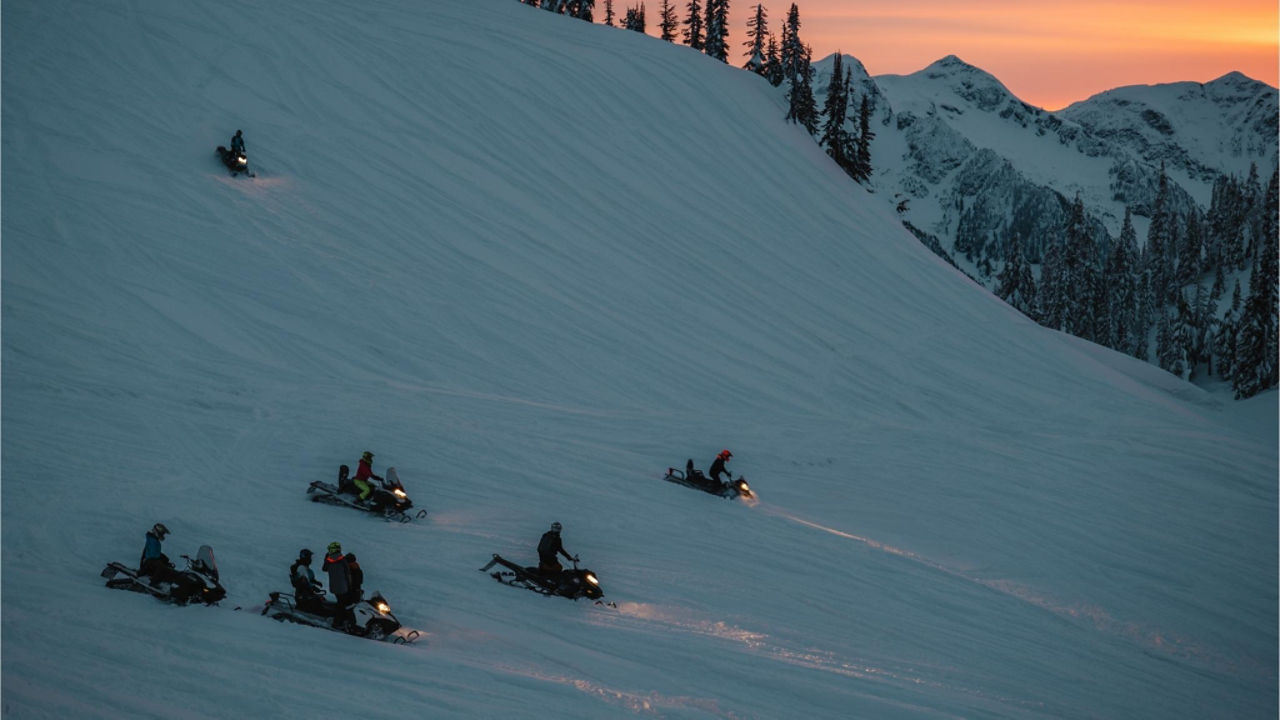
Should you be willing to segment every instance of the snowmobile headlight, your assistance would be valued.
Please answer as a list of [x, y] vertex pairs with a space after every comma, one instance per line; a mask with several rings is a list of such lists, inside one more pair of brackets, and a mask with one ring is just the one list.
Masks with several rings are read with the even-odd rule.
[[397, 488], [392, 491], [396, 496], [402, 499], [407, 498], [407, 494], [401, 489]]
[[599, 581], [593, 573], [588, 572], [584, 575], [586, 580], [593, 585], [599, 585]]
[[749, 485], [744, 481], [740, 481], [740, 487], [741, 491], [746, 492], [750, 491]]
[[245, 156], [241, 155], [236, 158], [236, 160], [238, 164], [243, 165], [247, 164], [247, 159]]
[[385, 602], [379, 602], [376, 606], [379, 612], [384, 613], [389, 613], [391, 607]]

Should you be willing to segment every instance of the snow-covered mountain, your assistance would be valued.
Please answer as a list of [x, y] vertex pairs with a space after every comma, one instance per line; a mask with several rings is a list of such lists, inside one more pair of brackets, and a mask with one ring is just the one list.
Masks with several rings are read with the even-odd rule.
[[[776, 91], [757, 77], [647, 36], [551, 15], [510, 0], [410, 0], [192, 3], [3, 3], [2, 232], [3, 475], [0, 700], [5, 718], [293, 718], [1274, 717], [1277, 711], [1277, 393], [1230, 404], [1144, 364], [1034, 325], [921, 247], [882, 196], [851, 186], [803, 131], [785, 121]], [[295, 553], [336, 540], [359, 555], [366, 579], [424, 639], [405, 648], [267, 620], [251, 611], [285, 580]], [[230, 595], [220, 608], [174, 607], [102, 586], [107, 561], [133, 563], [153, 522], [169, 525], [171, 558], [211, 544]], [[553, 519], [565, 523], [565, 545], [598, 574], [613, 608], [539, 597], [476, 572], [495, 553], [533, 562], [533, 544]], [[402, 526], [307, 501], [303, 490], [367, 448], [397, 471], [427, 519]], [[729, 502], [660, 481], [663, 469], [692, 457], [703, 467], [724, 446], [761, 496], [757, 506]], [[257, 179], [227, 177], [212, 152], [242, 127]]]
[[[1060, 116], [1079, 124], [1095, 136], [1126, 149], [1150, 164], [1163, 164], [1196, 182], [1190, 186], [1198, 191], [1222, 173], [1244, 177], [1253, 163], [1263, 175], [1277, 163], [1277, 89], [1235, 71], [1208, 83], [1185, 82], [1150, 86], [1129, 86], [1105, 92], [1061, 110]], [[1207, 195], [1196, 194], [1201, 205], [1207, 203]]]
[[[1096, 223], [1096, 233], [1116, 236], [1127, 204], [1139, 218], [1149, 215], [1155, 199], [1162, 164], [1173, 181], [1171, 208], [1178, 213], [1207, 206], [1213, 181], [1221, 174], [1245, 175], [1253, 162], [1264, 177], [1277, 163], [1277, 90], [1234, 72], [1207, 84], [1191, 83], [1122, 88], [1098, 95], [1055, 114], [1023, 103], [990, 74], [949, 55], [917, 73], [869, 77], [856, 61], [857, 94], [870, 94], [877, 107], [873, 156], [873, 187], [903, 213], [903, 218], [957, 255], [981, 255], [982, 245], [996, 243], [996, 259], [1012, 235], [1027, 243], [1033, 257], [1060, 232], [1068, 205], [1078, 194]], [[833, 57], [817, 62], [816, 95], [824, 97]], [[1139, 235], [1145, 235], [1145, 221], [1138, 219]]]

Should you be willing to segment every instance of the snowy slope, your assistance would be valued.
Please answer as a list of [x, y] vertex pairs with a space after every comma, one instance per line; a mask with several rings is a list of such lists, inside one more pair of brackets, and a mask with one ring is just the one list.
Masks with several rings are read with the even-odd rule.
[[[1276, 708], [1276, 423], [1244, 432], [1237, 411], [1144, 365], [1037, 327], [936, 259], [902, 228], [882, 201], [850, 187], [758, 78], [649, 37], [536, 12], [511, 0], [124, 4], [59, 1], [3, 4], [3, 520], [2, 697], [5, 717], [1068, 717], [1275, 716]], [[245, 611], [284, 584], [296, 550], [336, 541], [360, 555], [368, 588], [383, 590], [403, 622], [428, 633], [416, 646], [398, 647], [272, 622]], [[103, 588], [98, 573], [108, 560], [135, 561], [145, 528], [159, 520], [170, 526], [169, 556], [213, 545], [230, 595], [221, 608], [177, 608]], [[552, 519], [565, 523], [565, 545], [598, 574], [614, 610], [501, 587], [476, 571], [494, 552], [532, 560], [534, 542]], [[398, 471], [428, 520], [397, 526], [305, 501], [303, 490], [367, 448]], [[692, 456], [702, 466], [723, 446], [762, 496], [754, 508], [660, 482], [662, 469]], [[243, 127], [257, 179], [227, 178], [211, 151]]]

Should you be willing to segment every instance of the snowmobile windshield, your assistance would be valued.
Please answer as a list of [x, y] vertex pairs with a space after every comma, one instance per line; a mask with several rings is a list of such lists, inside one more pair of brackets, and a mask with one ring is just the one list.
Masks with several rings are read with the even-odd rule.
[[202, 545], [199, 549], [193, 566], [199, 569], [206, 570], [215, 580], [218, 579], [218, 571], [211, 546], [206, 545]]
[[393, 490], [398, 489], [403, 490], [403, 486], [394, 467], [390, 467], [385, 471], [384, 478], [384, 482], [387, 488], [388, 489]]

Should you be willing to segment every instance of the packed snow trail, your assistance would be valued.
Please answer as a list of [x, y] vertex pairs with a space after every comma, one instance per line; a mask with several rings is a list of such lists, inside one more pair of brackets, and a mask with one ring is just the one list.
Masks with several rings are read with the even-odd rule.
[[1265, 667], [1233, 658], [1203, 642], [1167, 630], [1149, 626], [1140, 621], [1118, 619], [1103, 608], [1086, 602], [1067, 602], [1050, 597], [1021, 583], [1007, 580], [980, 577], [972, 572], [958, 569], [907, 550], [880, 542], [873, 539], [822, 525], [775, 507], [765, 507], [762, 512], [842, 538], [855, 541], [875, 550], [905, 559], [935, 571], [976, 584], [1017, 599], [1071, 621], [1084, 623], [1099, 631], [1126, 639], [1151, 652], [1195, 663], [1215, 672], [1237, 674], [1243, 672], [1261, 677], [1268, 671]]

